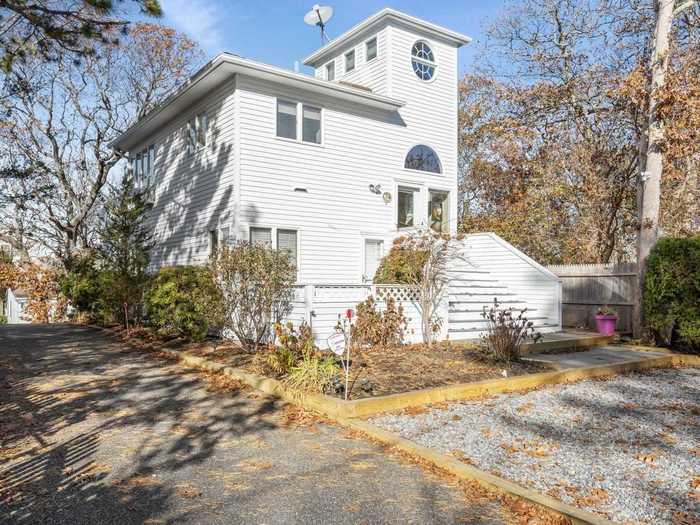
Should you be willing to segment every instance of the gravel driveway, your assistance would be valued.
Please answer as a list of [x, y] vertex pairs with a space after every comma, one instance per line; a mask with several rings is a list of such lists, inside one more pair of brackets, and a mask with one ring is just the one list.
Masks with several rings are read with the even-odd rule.
[[204, 524], [361, 523], [512, 523], [511, 512], [500, 503], [436, 476], [370, 443], [347, 435], [342, 429], [319, 422], [230, 383], [226, 392], [214, 387], [195, 372], [142, 353], [125, 350], [124, 346], [95, 329], [70, 326], [0, 326], [0, 523], [89, 524], [200, 523]]
[[668, 523], [694, 525], [700, 523], [700, 368], [658, 370], [547, 388], [522, 394], [501, 395], [484, 401], [457, 403], [416, 415], [402, 414], [381, 416], [371, 420], [376, 424], [421, 444], [452, 454], [480, 468], [536, 489], [563, 501], [623, 523]]

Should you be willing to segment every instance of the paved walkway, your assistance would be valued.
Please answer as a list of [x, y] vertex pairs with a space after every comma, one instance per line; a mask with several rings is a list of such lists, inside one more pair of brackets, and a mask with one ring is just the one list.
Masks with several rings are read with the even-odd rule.
[[657, 352], [649, 350], [646, 351], [626, 346], [616, 346], [612, 345], [593, 348], [588, 350], [568, 353], [540, 354], [534, 354], [526, 356], [522, 359], [540, 362], [549, 363], [554, 365], [561, 369], [590, 367], [608, 365], [631, 361], [637, 361], [662, 357], [669, 354], [661, 351]]
[[0, 326], [0, 523], [85, 524], [200, 523], [204, 524], [467, 523], [509, 523], [514, 519], [500, 503], [479, 497], [365, 441], [347, 435], [342, 429], [321, 423], [301, 424], [293, 422], [298, 413], [232, 384], [230, 392], [215, 389], [194, 371], [183, 373], [182, 367], [130, 350], [96, 330], [79, 326]]

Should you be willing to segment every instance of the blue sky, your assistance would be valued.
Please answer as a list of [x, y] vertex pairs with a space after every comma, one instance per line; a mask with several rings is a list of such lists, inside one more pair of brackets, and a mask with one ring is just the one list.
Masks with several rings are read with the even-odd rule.
[[[221, 51], [230, 51], [245, 57], [286, 68], [293, 69], [295, 60], [300, 61], [321, 45], [318, 30], [303, 23], [303, 15], [314, 5], [314, 0], [263, 1], [205, 0], [160, 0], [165, 12], [163, 23], [184, 32], [200, 43], [209, 58]], [[494, 19], [505, 4], [505, 0], [460, 0], [440, 1], [412, 0], [387, 2], [383, 0], [329, 0], [320, 4], [332, 5], [336, 13], [327, 28], [330, 38], [338, 36], [353, 25], [385, 7], [391, 7], [444, 26], [472, 37], [475, 41], [460, 51], [461, 72], [465, 72], [471, 69], [478, 41], [482, 38], [486, 27]]]

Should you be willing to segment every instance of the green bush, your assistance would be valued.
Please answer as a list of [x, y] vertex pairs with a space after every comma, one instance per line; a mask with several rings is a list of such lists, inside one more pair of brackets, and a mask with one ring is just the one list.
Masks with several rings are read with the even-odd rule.
[[144, 301], [147, 317], [152, 325], [162, 333], [183, 335], [197, 341], [202, 340], [207, 334], [211, 323], [216, 321], [216, 315], [220, 307], [219, 293], [208, 268], [192, 266], [162, 267], [153, 277], [144, 295]]
[[381, 260], [375, 275], [374, 280], [374, 284], [417, 284], [421, 279], [422, 270], [425, 264], [427, 257], [427, 252], [413, 249], [407, 247], [403, 238], [397, 238], [388, 254]]
[[102, 290], [107, 286], [103, 277], [103, 272], [98, 269], [97, 256], [91, 252], [87, 252], [74, 257], [68, 262], [68, 270], [63, 276], [60, 282], [60, 290], [63, 296], [70, 300], [73, 307], [80, 313], [84, 315], [92, 322], [102, 322], [106, 316], [106, 308]]
[[0, 314], [0, 325], [8, 324], [7, 323], [8, 321], [6, 316], [2, 314]]
[[643, 304], [646, 326], [657, 343], [684, 351], [700, 352], [700, 235], [687, 238], [664, 238], [659, 241], [647, 259]]

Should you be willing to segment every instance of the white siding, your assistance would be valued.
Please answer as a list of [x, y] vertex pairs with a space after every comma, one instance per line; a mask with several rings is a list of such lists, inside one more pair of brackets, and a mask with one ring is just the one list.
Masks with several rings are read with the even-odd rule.
[[[152, 265], [204, 263], [208, 254], [208, 231], [228, 226], [231, 237], [247, 239], [250, 225], [298, 231], [299, 282], [361, 283], [363, 271], [363, 249], [365, 238], [384, 239], [386, 251], [396, 234], [397, 188], [406, 185], [418, 190], [415, 209], [416, 225], [423, 228], [427, 223], [427, 205], [430, 189], [450, 191], [451, 230], [456, 231], [457, 189], [457, 51], [454, 46], [426, 38], [436, 53], [439, 71], [433, 82], [424, 82], [415, 77], [410, 64], [410, 46], [423, 35], [408, 31], [394, 23], [357, 39], [338, 51], [339, 62], [350, 45], [356, 48], [356, 69], [346, 80], [371, 86], [407, 103], [398, 113], [368, 109], [340, 100], [295, 90], [270, 82], [239, 75], [180, 116], [154, 137], [157, 146], [156, 175], [158, 182], [153, 222], [157, 245], [153, 253]], [[322, 107], [322, 145], [300, 143], [275, 137], [277, 97]], [[182, 130], [187, 120], [206, 108], [209, 120], [208, 148], [186, 159]], [[422, 173], [403, 169], [406, 154], [416, 144], [428, 144], [440, 156], [443, 174]], [[376, 35], [378, 39], [378, 57], [365, 64], [365, 42]], [[390, 203], [368, 190], [371, 184], [390, 194]], [[343, 79], [343, 63], [336, 64], [336, 78]], [[294, 191], [296, 187], [306, 189], [307, 193]]]
[[[386, 95], [388, 90], [388, 69], [390, 48], [389, 46], [387, 25], [372, 33], [365, 33], [359, 38], [353, 39], [339, 49], [333, 58], [321, 64], [316, 68], [315, 73], [316, 78], [326, 78], [326, 66], [330, 61], [335, 61], [335, 80], [357, 84], [371, 89], [373, 93]], [[366, 59], [366, 42], [375, 37], [377, 38], [377, 57], [368, 63]], [[355, 50], [355, 69], [347, 74], [345, 70], [345, 54], [353, 49]]]
[[466, 235], [464, 241], [467, 260], [476, 267], [486, 269], [512, 292], [524, 302], [529, 309], [536, 309], [536, 315], [547, 317], [549, 323], [555, 324], [557, 329], [561, 331], [561, 282], [559, 278], [493, 233]]
[[[133, 150], [137, 151], [151, 143], [156, 143], [155, 178], [156, 182], [155, 203], [150, 213], [155, 242], [151, 262], [152, 267], [200, 263], [206, 261], [209, 250], [208, 234], [210, 230], [228, 227], [234, 233], [236, 189], [235, 185], [234, 102], [234, 82], [230, 81], [221, 86], [208, 97], [185, 112], [154, 136]], [[208, 117], [208, 129], [207, 146], [190, 157], [186, 156], [185, 131], [187, 120], [204, 111]]]
[[[422, 190], [418, 198], [417, 216], [422, 220], [426, 219], [427, 189], [434, 187], [456, 192], [456, 171], [446, 169], [443, 175], [415, 173], [403, 169], [405, 154], [423, 131], [410, 128], [394, 114], [363, 110], [343, 102], [290, 92], [281, 86], [240, 76], [237, 83], [240, 117], [241, 224], [299, 230], [299, 278], [301, 282], [361, 282], [363, 268], [362, 249], [365, 237], [385, 239], [386, 247], [396, 233], [396, 188], [399, 183], [411, 183]], [[277, 96], [321, 106], [323, 110], [323, 144], [314, 146], [275, 137], [275, 101]], [[369, 184], [379, 185], [393, 196], [387, 205], [380, 196], [369, 192]], [[455, 161], [443, 159], [444, 167], [455, 166]], [[308, 193], [295, 192], [294, 188], [306, 188]], [[427, 123], [419, 126], [424, 130], [430, 127]], [[437, 141], [448, 145], [449, 140]]]

